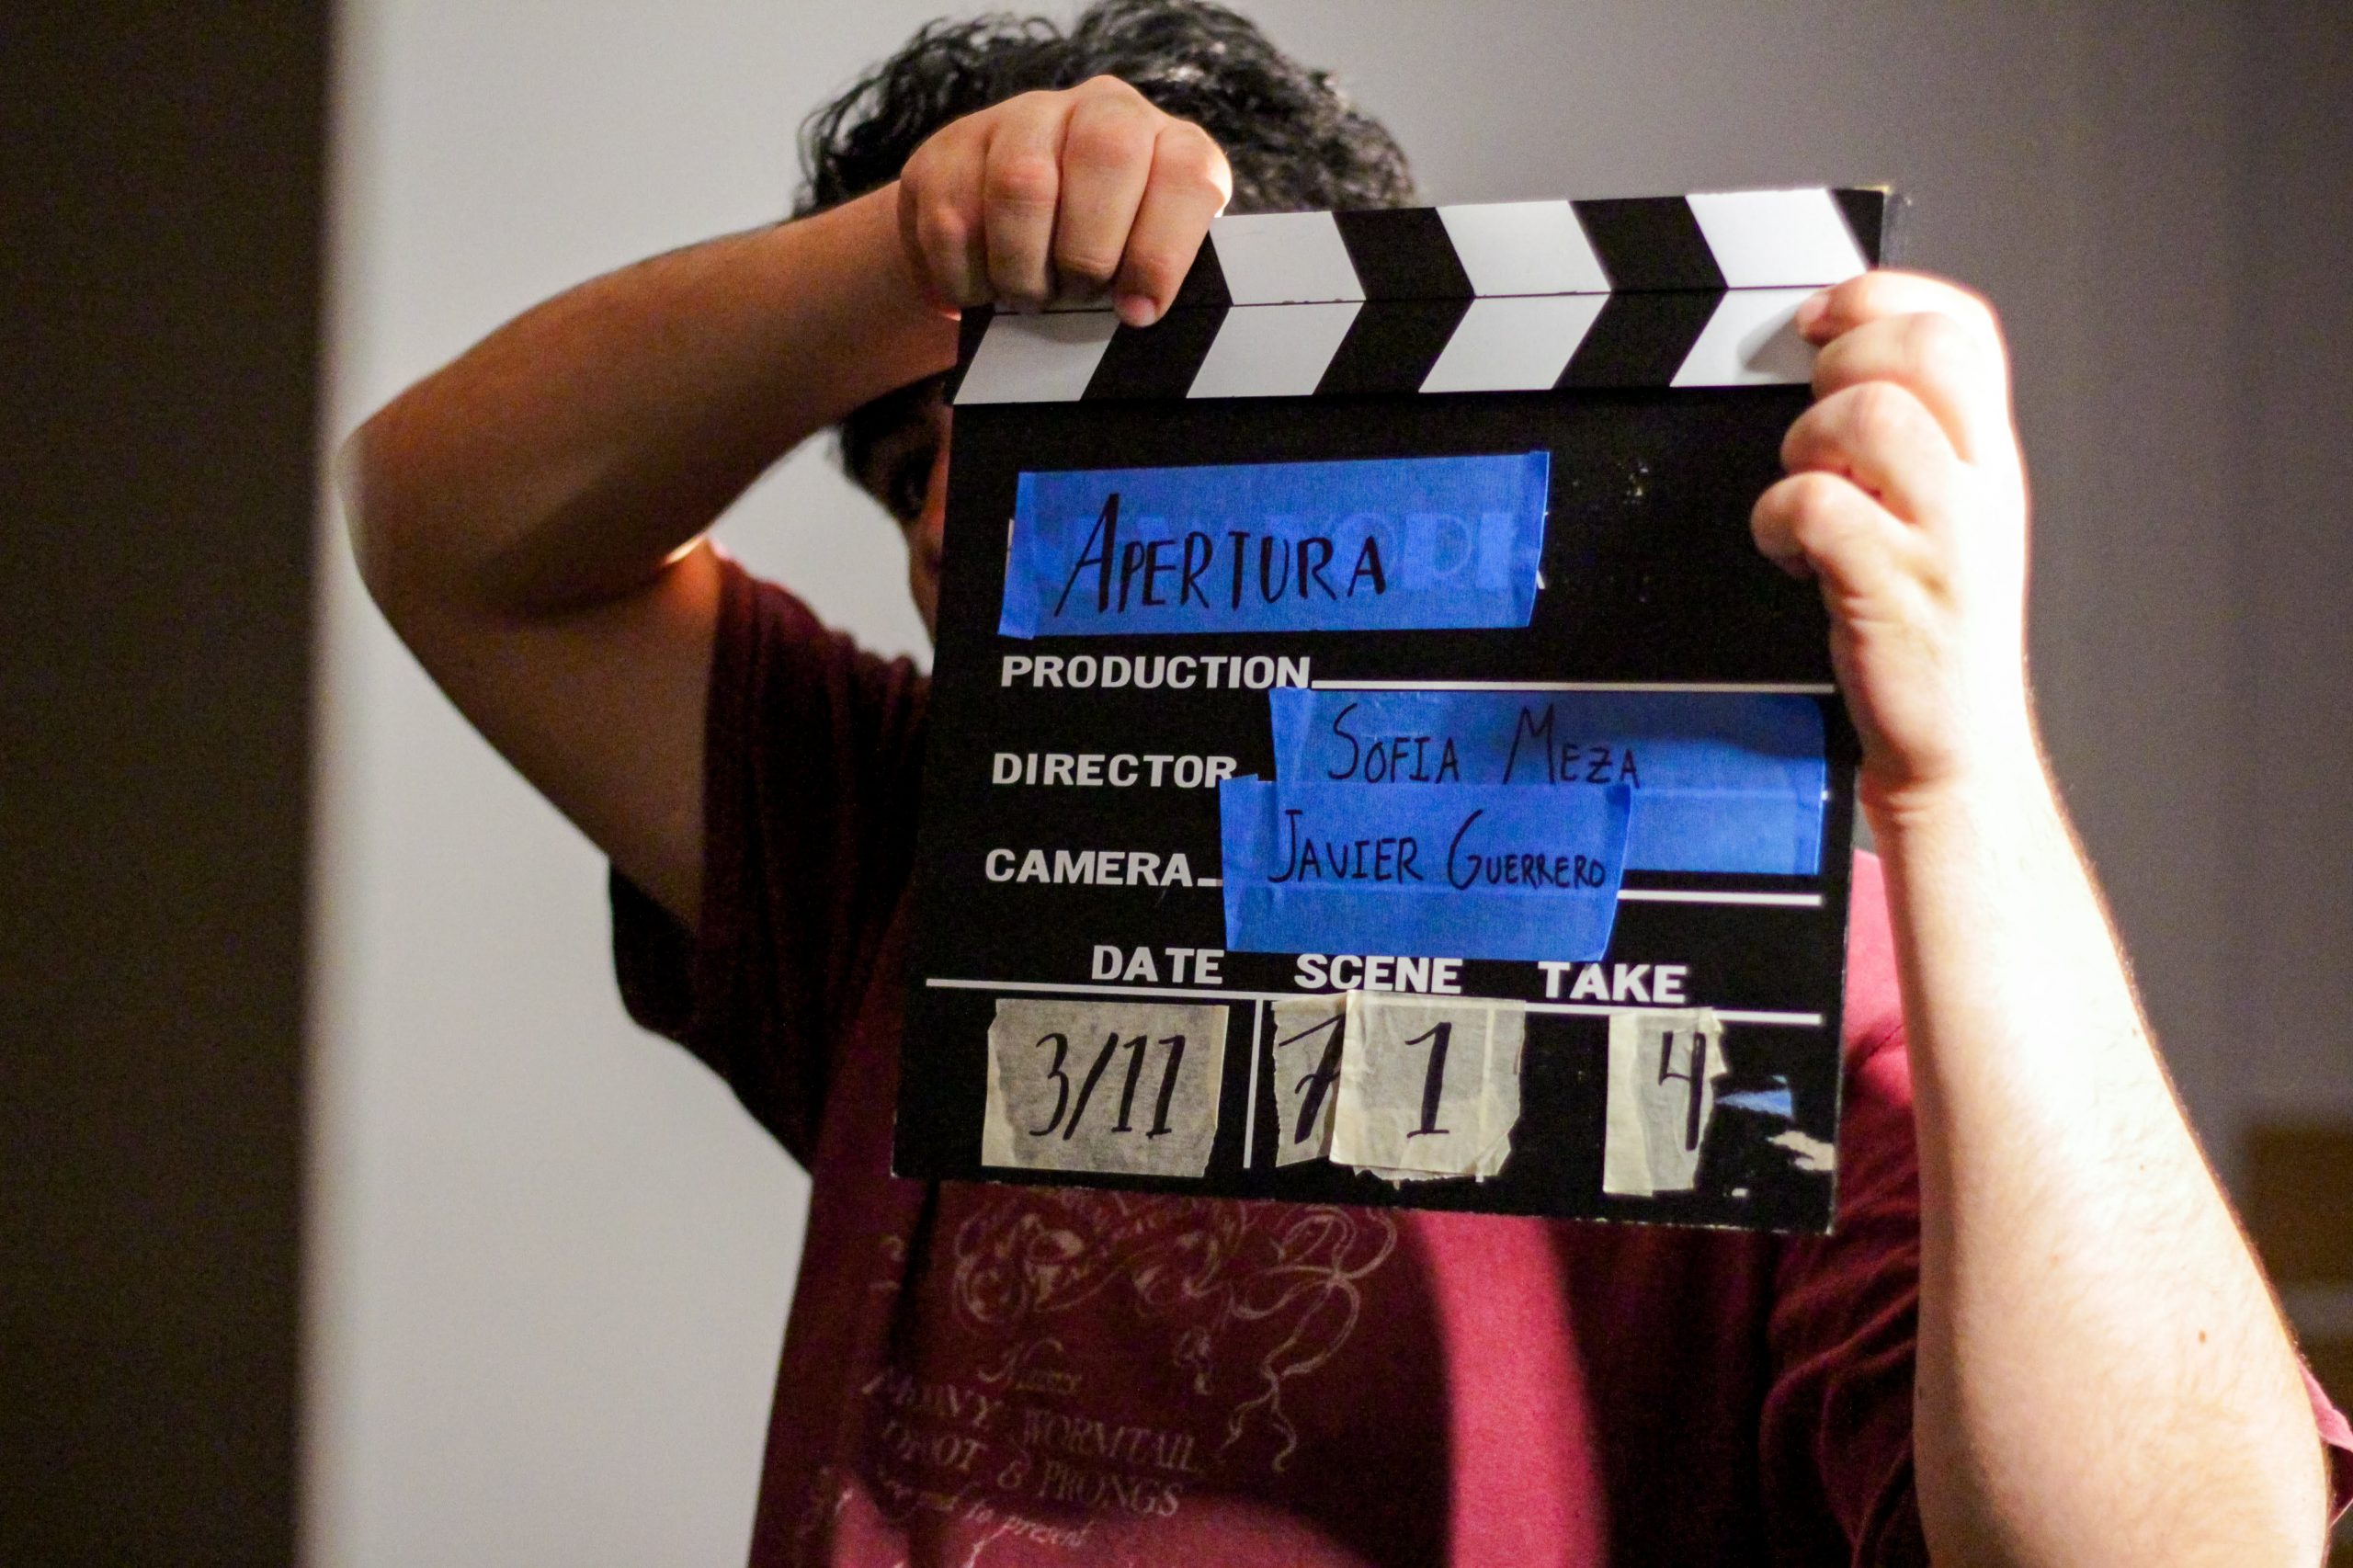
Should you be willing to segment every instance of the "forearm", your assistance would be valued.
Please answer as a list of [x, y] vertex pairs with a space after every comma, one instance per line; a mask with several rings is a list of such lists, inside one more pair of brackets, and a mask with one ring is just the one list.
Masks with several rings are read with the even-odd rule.
[[787, 450], [859, 403], [953, 361], [954, 325], [924, 303], [897, 243], [894, 186], [822, 215], [675, 251], [582, 285], [521, 315], [378, 413], [353, 439], [346, 462], [362, 569], [381, 597], [418, 593], [497, 610], [529, 611], [611, 598], [642, 584]]
[[2299, 1369], [2261, 1277], [2186, 1124], [2149, 1039], [2106, 915], [2031, 745], [1972, 783], [1873, 811], [1890, 882], [1915, 1086], [1924, 1216], [1915, 1447], [1919, 1506], [1938, 1562], [2316, 1562], [2322, 1540], [2323, 1475]]

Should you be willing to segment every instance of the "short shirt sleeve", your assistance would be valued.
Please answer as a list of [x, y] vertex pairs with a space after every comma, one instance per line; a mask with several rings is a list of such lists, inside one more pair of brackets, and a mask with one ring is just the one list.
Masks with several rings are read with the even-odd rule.
[[610, 878], [615, 964], [623, 1001], [639, 1024], [680, 1042], [723, 1077], [748, 1111], [804, 1166], [811, 1163], [850, 1007], [866, 988], [882, 931], [904, 890], [912, 866], [917, 779], [927, 683], [906, 660], [884, 661], [822, 625], [795, 597], [725, 561], [706, 720], [701, 928], [692, 932], [618, 871]]
[[1774, 1372], [1762, 1415], [1759, 1453], [1776, 1562], [1924, 1565], [1927, 1561], [1913, 1487], [1911, 1431], [1919, 1262], [1919, 1192], [1910, 1078], [1882, 877], [1876, 857], [1858, 856], [1851, 907], [1845, 1061], [1836, 1218], [1831, 1233], [1788, 1243], [1779, 1257], [1768, 1331]]
[[2342, 1524], [2353, 1511], [2353, 1425], [2334, 1404], [2317, 1379], [2306, 1369], [2303, 1374], [2309, 1397], [2313, 1403], [2328, 1464], [2331, 1487], [2330, 1514], [2332, 1524]]

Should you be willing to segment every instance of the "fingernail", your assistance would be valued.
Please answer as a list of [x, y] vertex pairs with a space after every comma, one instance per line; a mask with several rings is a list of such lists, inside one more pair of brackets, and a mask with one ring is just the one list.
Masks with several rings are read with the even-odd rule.
[[1798, 305], [1795, 314], [1795, 324], [1801, 333], [1810, 333], [1819, 323], [1827, 312], [1829, 301], [1828, 290], [1822, 290], [1811, 295]]
[[1154, 324], [1157, 317], [1157, 307], [1149, 296], [1133, 293], [1121, 293], [1115, 299], [1115, 309], [1121, 321], [1129, 326], [1138, 328], [1146, 327]]

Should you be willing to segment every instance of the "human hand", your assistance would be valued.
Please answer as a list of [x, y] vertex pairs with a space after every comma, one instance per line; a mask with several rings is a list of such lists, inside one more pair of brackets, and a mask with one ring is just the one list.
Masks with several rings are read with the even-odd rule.
[[1817, 580], [1830, 614], [1833, 664], [1863, 744], [1862, 798], [1876, 818], [1902, 814], [1984, 778], [2015, 778], [2020, 766], [2040, 768], [2025, 676], [2026, 482], [2011, 415], [2006, 358], [1998, 324], [1985, 301], [1950, 283], [1926, 275], [1874, 270], [1810, 299], [1798, 313], [1799, 330], [1820, 348], [1813, 381], [1817, 400], [1789, 431], [1781, 454], [1789, 473], [1756, 502], [1751, 524], [1758, 547], [1785, 570]]
[[1068, 90], [1029, 92], [956, 120], [935, 133], [907, 161], [898, 183], [899, 237], [920, 288], [949, 314], [968, 304], [1036, 304], [1110, 291], [1117, 312], [1128, 325], [1147, 325], [1167, 311], [1213, 219], [1232, 195], [1227, 160], [1206, 131], [1160, 111], [1124, 81], [1100, 75]]

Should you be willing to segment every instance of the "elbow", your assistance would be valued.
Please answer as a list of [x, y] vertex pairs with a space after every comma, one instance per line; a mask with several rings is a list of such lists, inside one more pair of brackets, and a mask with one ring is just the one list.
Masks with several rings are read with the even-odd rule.
[[464, 526], [465, 506], [451, 505], [451, 494], [462, 487], [426, 431], [414, 437], [400, 400], [370, 417], [345, 439], [335, 456], [335, 476], [347, 537], [359, 577], [381, 613], [411, 645], [438, 620], [496, 614], [499, 608], [487, 585], [479, 530]]
[[343, 510], [346, 532], [360, 579], [380, 608], [398, 626], [408, 608], [424, 597], [430, 578], [415, 499], [416, 485], [408, 483], [386, 409], [345, 437], [335, 458], [335, 482]]
[[578, 584], [581, 529], [566, 512], [577, 509], [578, 493], [540, 471], [502, 469], [469, 443], [452, 440], [448, 417], [429, 402], [415, 405], [415, 389], [367, 420], [344, 440], [336, 454], [334, 476], [358, 574], [381, 612], [411, 645], [443, 621], [494, 624], [540, 619], [606, 596], [602, 583]]

